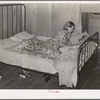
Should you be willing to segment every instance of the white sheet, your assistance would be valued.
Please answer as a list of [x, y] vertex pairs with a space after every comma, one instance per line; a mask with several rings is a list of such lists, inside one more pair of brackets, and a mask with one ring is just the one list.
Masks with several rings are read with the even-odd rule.
[[[72, 47], [68, 47], [67, 49], [67, 53], [65, 50], [60, 56], [59, 59], [56, 64], [56, 68], [59, 73], [59, 85], [66, 85], [68, 87], [72, 87], [73, 85], [76, 86], [77, 84], [77, 61], [78, 47], [74, 46]], [[69, 48], [69, 51], [68, 49]]]
[[11, 51], [8, 49], [4, 48], [0, 48], [0, 61], [5, 63], [8, 64], [19, 66], [23, 65], [22, 64], [22, 59], [25, 55], [26, 54], [21, 54], [17, 52], [14, 51], [14, 53], [11, 49]]
[[38, 71], [43, 72], [54, 74], [57, 72], [55, 68], [54, 67], [52, 60], [51, 60], [47, 58], [42, 58], [41, 56], [33, 55], [28, 54], [30, 53], [25, 52], [23, 53], [17, 50], [16, 51], [16, 46], [12, 46], [12, 47], [1, 49], [0, 50], [0, 61], [4, 62], [8, 64], [20, 66], [24, 68], [26, 68], [33, 69]]
[[32, 69], [43, 72], [52, 73], [53, 74], [57, 72], [57, 70], [55, 68], [54, 64], [52, 60], [47, 58], [43, 58], [40, 56], [28, 55], [24, 57], [22, 63], [22, 67]]

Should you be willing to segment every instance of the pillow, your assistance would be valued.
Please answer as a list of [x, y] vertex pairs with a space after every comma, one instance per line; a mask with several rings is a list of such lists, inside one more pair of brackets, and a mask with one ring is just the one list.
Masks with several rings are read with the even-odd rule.
[[35, 36], [27, 32], [23, 31], [24, 32], [21, 32], [17, 34], [16, 34], [9, 38], [10, 39], [17, 42], [21, 42], [23, 39], [27, 39], [32, 38]]

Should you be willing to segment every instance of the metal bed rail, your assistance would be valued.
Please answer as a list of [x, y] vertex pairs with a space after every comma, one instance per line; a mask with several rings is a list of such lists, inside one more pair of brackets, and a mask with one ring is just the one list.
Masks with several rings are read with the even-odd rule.
[[83, 84], [89, 75], [89, 73], [93, 70], [94, 66], [95, 68], [98, 62], [98, 47], [99, 35], [97, 31], [95, 34], [90, 37], [86, 40], [85, 40], [83, 44], [80, 45], [78, 53], [78, 57], [77, 70], [78, 81], [77, 84], [77, 88], [80, 88]]
[[[26, 30], [26, 8], [24, 4], [0, 4], [0, 27], [1, 25], [0, 32], [2, 33], [0, 37], [3, 39], [3, 38], [7, 38], [13, 35], [24, 30]], [[9, 35], [10, 32], [10, 36]]]

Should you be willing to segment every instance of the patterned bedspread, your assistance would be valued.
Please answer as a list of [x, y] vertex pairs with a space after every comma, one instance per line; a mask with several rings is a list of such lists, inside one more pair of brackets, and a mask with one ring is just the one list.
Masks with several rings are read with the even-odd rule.
[[55, 57], [59, 55], [60, 53], [58, 49], [59, 47], [59, 42], [55, 39], [49, 39], [46, 41], [40, 40], [36, 37], [30, 39], [26, 39], [22, 40], [22, 42], [16, 49], [20, 50], [21, 52], [25, 51], [29, 51], [35, 53], [33, 52], [37, 53], [35, 52], [42, 52], [40, 53], [51, 55], [53, 57]]

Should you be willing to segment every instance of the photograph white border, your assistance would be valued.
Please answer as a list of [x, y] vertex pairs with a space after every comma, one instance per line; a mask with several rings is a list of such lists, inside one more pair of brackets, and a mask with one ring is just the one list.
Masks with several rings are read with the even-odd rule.
[[[0, 89], [0, 99], [100, 99], [100, 90], [90, 90], [86, 89], [82, 90], [77, 90], [71, 89], [73, 90], [69, 89], [71, 90], [61, 89], [62, 90], [56, 89], [58, 90], [47, 89], [43, 90], [45, 89], [36, 89], [38, 90], [32, 89], [31, 90], [25, 89], [20, 89], [22, 90], [18, 89]], [[79, 3], [90, 4], [95, 4], [93, 3], [97, 4], [100, 3], [100, 1], [0, 1], [0, 3], [11, 3], [9, 4], [14, 3], [77, 3], [75, 4]]]

